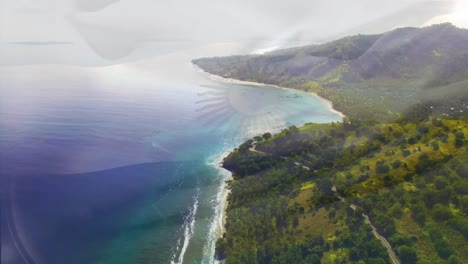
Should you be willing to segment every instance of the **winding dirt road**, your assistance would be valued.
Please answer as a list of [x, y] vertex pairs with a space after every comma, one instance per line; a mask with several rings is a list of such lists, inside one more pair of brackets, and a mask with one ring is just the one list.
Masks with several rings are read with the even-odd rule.
[[[366, 223], [371, 226], [373, 235], [379, 240], [381, 244], [385, 247], [388, 254], [393, 264], [401, 264], [400, 260], [391, 246], [387, 239], [383, 236], [379, 234], [377, 229], [372, 223], [370, 219], [367, 215], [363, 213], [362, 215]], [[248, 150], [255, 152], [267, 155], [272, 155], [256, 149], [256, 145], [254, 143], [251, 148]], [[345, 198], [338, 194], [335, 186], [333, 186], [332, 189], [341, 201], [344, 202], [346, 201]], [[298, 166], [302, 167], [303, 169], [310, 170], [310, 168], [301, 163], [297, 162], [294, 162], [295, 165]], [[356, 205], [352, 204], [350, 204], [350, 208], [354, 210], [355, 211], [357, 207]], [[279, 157], [286, 160], [288, 158], [281, 156]]]

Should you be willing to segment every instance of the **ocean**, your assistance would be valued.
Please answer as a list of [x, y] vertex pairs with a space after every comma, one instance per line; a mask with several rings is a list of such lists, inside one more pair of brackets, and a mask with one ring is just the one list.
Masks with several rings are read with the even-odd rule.
[[330, 122], [342, 119], [322, 99], [307, 93], [264, 85], [245, 85], [214, 78], [191, 64], [190, 60], [204, 55], [198, 53], [180, 52], [133, 62], [123, 63], [105, 67], [88, 67], [68, 65], [31, 65], [0, 67], [0, 134], [2, 206], [2, 263], [68, 264], [171, 263], [216, 263], [213, 257], [215, 240], [219, 236], [224, 186], [228, 173], [219, 167], [222, 157], [246, 139], [270, 131], [277, 131], [292, 125], [301, 125], [307, 122]]

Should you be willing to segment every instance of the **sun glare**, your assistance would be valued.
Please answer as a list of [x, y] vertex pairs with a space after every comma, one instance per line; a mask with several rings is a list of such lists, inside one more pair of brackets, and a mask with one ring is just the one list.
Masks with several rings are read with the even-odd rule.
[[273, 47], [265, 48], [255, 50], [253, 53], [254, 54], [261, 55], [275, 50], [279, 48], [276, 46]]
[[459, 26], [466, 27], [468, 27], [468, 0], [459, 0], [456, 5], [454, 11], [453, 15], [454, 23], [460, 23]]
[[427, 25], [435, 24], [439, 23], [450, 22], [455, 25], [459, 27], [468, 28], [468, 0], [457, 0], [454, 5], [451, 13], [445, 15], [439, 16], [433, 18], [424, 25]]

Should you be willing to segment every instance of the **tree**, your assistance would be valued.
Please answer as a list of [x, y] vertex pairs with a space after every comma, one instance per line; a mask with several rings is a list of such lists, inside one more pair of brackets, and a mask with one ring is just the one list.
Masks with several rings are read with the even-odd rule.
[[437, 176], [434, 180], [434, 184], [436, 188], [436, 189], [441, 190], [445, 188], [448, 184], [448, 182], [445, 177], [439, 176]]
[[356, 248], [355, 249], [354, 247], [350, 249], [349, 254], [349, 259], [352, 261], [358, 261], [360, 259], [359, 252]]
[[396, 203], [391, 207], [389, 211], [391, 212], [389, 213], [395, 217], [395, 218], [399, 219], [403, 216], [403, 212], [404, 213], [400, 204], [400, 203], [396, 202], [398, 203]]
[[382, 255], [382, 251], [385, 252], [385, 251], [380, 243], [377, 239], [373, 239], [365, 243], [365, 245], [368, 257], [379, 257]]
[[400, 160], [396, 160], [392, 163], [392, 167], [395, 169], [399, 168], [401, 166], [402, 162]]
[[420, 224], [422, 227], [426, 222], [426, 214], [423, 212], [415, 212], [411, 214], [411, 215], [416, 223]]
[[417, 143], [417, 139], [415, 137], [411, 137], [407, 140], [408, 144], [409, 144], [413, 145]]
[[464, 213], [468, 215], [468, 195], [464, 195], [459, 198], [459, 207], [461, 207]]
[[317, 184], [318, 189], [323, 193], [328, 194], [332, 194], [333, 192], [332, 190], [333, 184], [329, 178], [327, 177], [320, 179]]
[[462, 181], [458, 180], [460, 181], [455, 182], [454, 187], [454, 189], [458, 194], [463, 195], [468, 195], [468, 181]]
[[447, 263], [450, 264], [460, 264], [462, 263], [458, 257], [454, 255], [452, 255], [448, 258]]
[[385, 260], [381, 258], [369, 258], [367, 261], [368, 264], [386, 264]]
[[438, 151], [440, 148], [439, 143], [435, 141], [434, 140], [431, 144], [431, 145], [433, 149], [433, 150]]
[[464, 139], [465, 137], [464, 133], [461, 131], [459, 131], [455, 133], [455, 137], [460, 139]]
[[259, 136], [255, 136], [253, 139], [257, 142], [258, 142], [262, 141], [263, 137]]
[[227, 244], [225, 240], [226, 239], [220, 238], [216, 241], [215, 252], [215, 258], [218, 260], [222, 260], [226, 258], [226, 254]]
[[419, 207], [413, 207], [412, 216], [412, 217], [416, 222], [422, 226], [425, 224], [426, 219], [426, 215], [424, 209], [416, 209], [418, 208], [422, 208], [418, 206]]
[[463, 178], [468, 178], [468, 164], [461, 164], [456, 167], [456, 171], [459, 176]]
[[354, 213], [356, 216], [360, 216], [362, 215], [364, 211], [362, 207], [358, 206], [356, 206], [354, 212]]
[[380, 164], [376, 166], [376, 170], [375, 168], [377, 174], [381, 174], [388, 173], [390, 170], [389, 166], [385, 164]]
[[433, 209], [431, 214], [433, 219], [438, 222], [446, 221], [447, 220], [453, 217], [452, 213], [449, 208], [441, 204], [436, 204]]
[[374, 217], [375, 221], [375, 224], [380, 231], [382, 231], [383, 234], [388, 236], [394, 234], [396, 231], [396, 226], [393, 218], [385, 214], [378, 214]]
[[416, 239], [415, 237], [412, 237], [398, 233], [394, 233], [389, 239], [389, 240], [393, 247], [394, 246], [404, 246], [402, 245], [410, 246], [413, 244]]
[[418, 126], [417, 129], [419, 133], [424, 134], [428, 133], [429, 132], [429, 128], [425, 125], [422, 124]]
[[404, 149], [402, 152], [403, 157], [409, 157], [407, 156], [411, 155], [411, 151], [407, 150], [409, 149]]
[[297, 216], [295, 215], [293, 218], [293, 223], [292, 223], [294, 228], [296, 228], [299, 224], [299, 220]]
[[417, 256], [415, 250], [409, 246], [403, 245], [398, 248], [398, 254], [402, 261], [402, 263], [406, 263], [404, 264], [411, 263], [416, 263], [417, 259]]
[[272, 136], [272, 134], [268, 132], [266, 133], [265, 133], [262, 135], [263, 139], [267, 140], [271, 138]]
[[250, 139], [248, 140], [244, 143], [240, 145], [238, 149], [239, 149], [239, 152], [244, 153], [252, 147], [253, 141], [254, 140]]
[[320, 264], [321, 262], [321, 258], [316, 254], [311, 254], [313, 255], [309, 255], [305, 260], [305, 263], [316, 264]]
[[430, 168], [433, 166], [434, 166], [434, 162], [430, 160], [428, 155], [427, 153], [423, 153], [419, 156], [418, 161], [418, 162], [415, 167], [415, 171], [418, 173], [421, 173]]
[[294, 134], [299, 132], [299, 129], [295, 126], [290, 126], [289, 128], [289, 132], [292, 134]]
[[464, 217], [456, 217], [458, 218], [453, 218], [448, 221], [449, 226], [455, 230], [456, 230], [465, 236], [465, 240], [468, 240], [468, 219], [462, 218]]
[[311, 253], [314, 254], [315, 254], [321, 258], [323, 255], [324, 249], [323, 247], [319, 245], [315, 245], [311, 250]]
[[452, 251], [450, 247], [446, 241], [442, 239], [439, 239], [434, 242], [434, 246], [438, 254], [441, 258], [447, 259], [452, 253]]
[[[403, 177], [405, 181], [411, 181], [413, 178], [413, 173], [407, 172], [409, 173], [406, 173]], [[405, 164], [406, 166], [406, 163]]]

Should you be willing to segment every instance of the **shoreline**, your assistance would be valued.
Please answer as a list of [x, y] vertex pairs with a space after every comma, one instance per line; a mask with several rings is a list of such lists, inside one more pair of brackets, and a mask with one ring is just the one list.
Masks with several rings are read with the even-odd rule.
[[221, 161], [217, 164], [218, 168], [222, 171], [227, 174], [223, 179], [221, 195], [221, 199], [220, 208], [221, 206], [220, 215], [220, 219], [219, 223], [218, 232], [219, 232], [218, 237], [222, 237], [226, 230], [225, 229], [225, 225], [227, 221], [227, 217], [228, 197], [231, 191], [228, 187], [227, 181], [232, 181], [233, 177], [232, 172], [222, 167], [222, 162], [226, 156], [234, 150], [230, 150], [227, 154], [223, 152], [222, 156], [219, 157]]
[[248, 85], [257, 86], [268, 86], [275, 87], [281, 89], [299, 92], [302, 92], [314, 95], [316, 97], [325, 103], [328, 107], [330, 111], [339, 115], [342, 119], [347, 117], [344, 113], [339, 111], [334, 108], [333, 103], [332, 101], [328, 99], [321, 96], [314, 92], [305, 91], [293, 88], [280, 86], [272, 84], [269, 84], [249, 81], [245, 81], [232, 78], [228, 78], [213, 74], [206, 71], [197, 65], [193, 64], [196, 67], [202, 72], [206, 74], [208, 74], [208, 78], [215, 80], [224, 82], [232, 84]]
[[[217, 155], [211, 163], [211, 167], [212, 166], [217, 169], [220, 176], [220, 184], [219, 189], [216, 195], [216, 200], [218, 203], [216, 210], [216, 214], [215, 219], [210, 230], [213, 234], [211, 248], [212, 246], [210, 255], [215, 253], [215, 245], [217, 240], [222, 237], [225, 232], [225, 226], [227, 218], [226, 212], [228, 204], [227, 199], [230, 191], [227, 185], [227, 181], [232, 180], [233, 176], [230, 171], [222, 167], [222, 163], [225, 157], [231, 153], [235, 148], [230, 148]], [[213, 259], [214, 263], [223, 263]]]
[[[227, 185], [227, 181], [233, 180], [233, 176], [231, 172], [222, 167], [223, 159], [233, 151], [233, 149], [230, 149], [217, 156], [213, 165], [218, 168], [221, 173], [226, 173], [221, 184], [217, 199], [219, 201], [219, 205], [218, 210], [220, 210], [218, 215], [217, 224], [217, 228], [213, 231], [215, 231], [215, 243], [218, 238], [222, 238], [224, 233], [226, 232], [225, 227], [227, 220], [227, 211], [228, 203], [227, 199], [230, 192]], [[213, 74], [206, 71], [197, 65], [193, 64], [200, 72], [207, 74], [208, 78], [212, 80], [219, 81], [231, 84], [235, 84], [257, 86], [268, 86], [290, 91], [307, 93], [314, 96], [326, 104], [331, 112], [335, 113], [342, 118], [346, 118], [345, 114], [333, 108], [333, 102], [317, 94], [318, 93], [304, 91], [297, 89], [270, 84], [247, 81], [237, 80], [239, 79], [228, 78]], [[222, 263], [222, 261], [215, 261], [215, 263]]]

